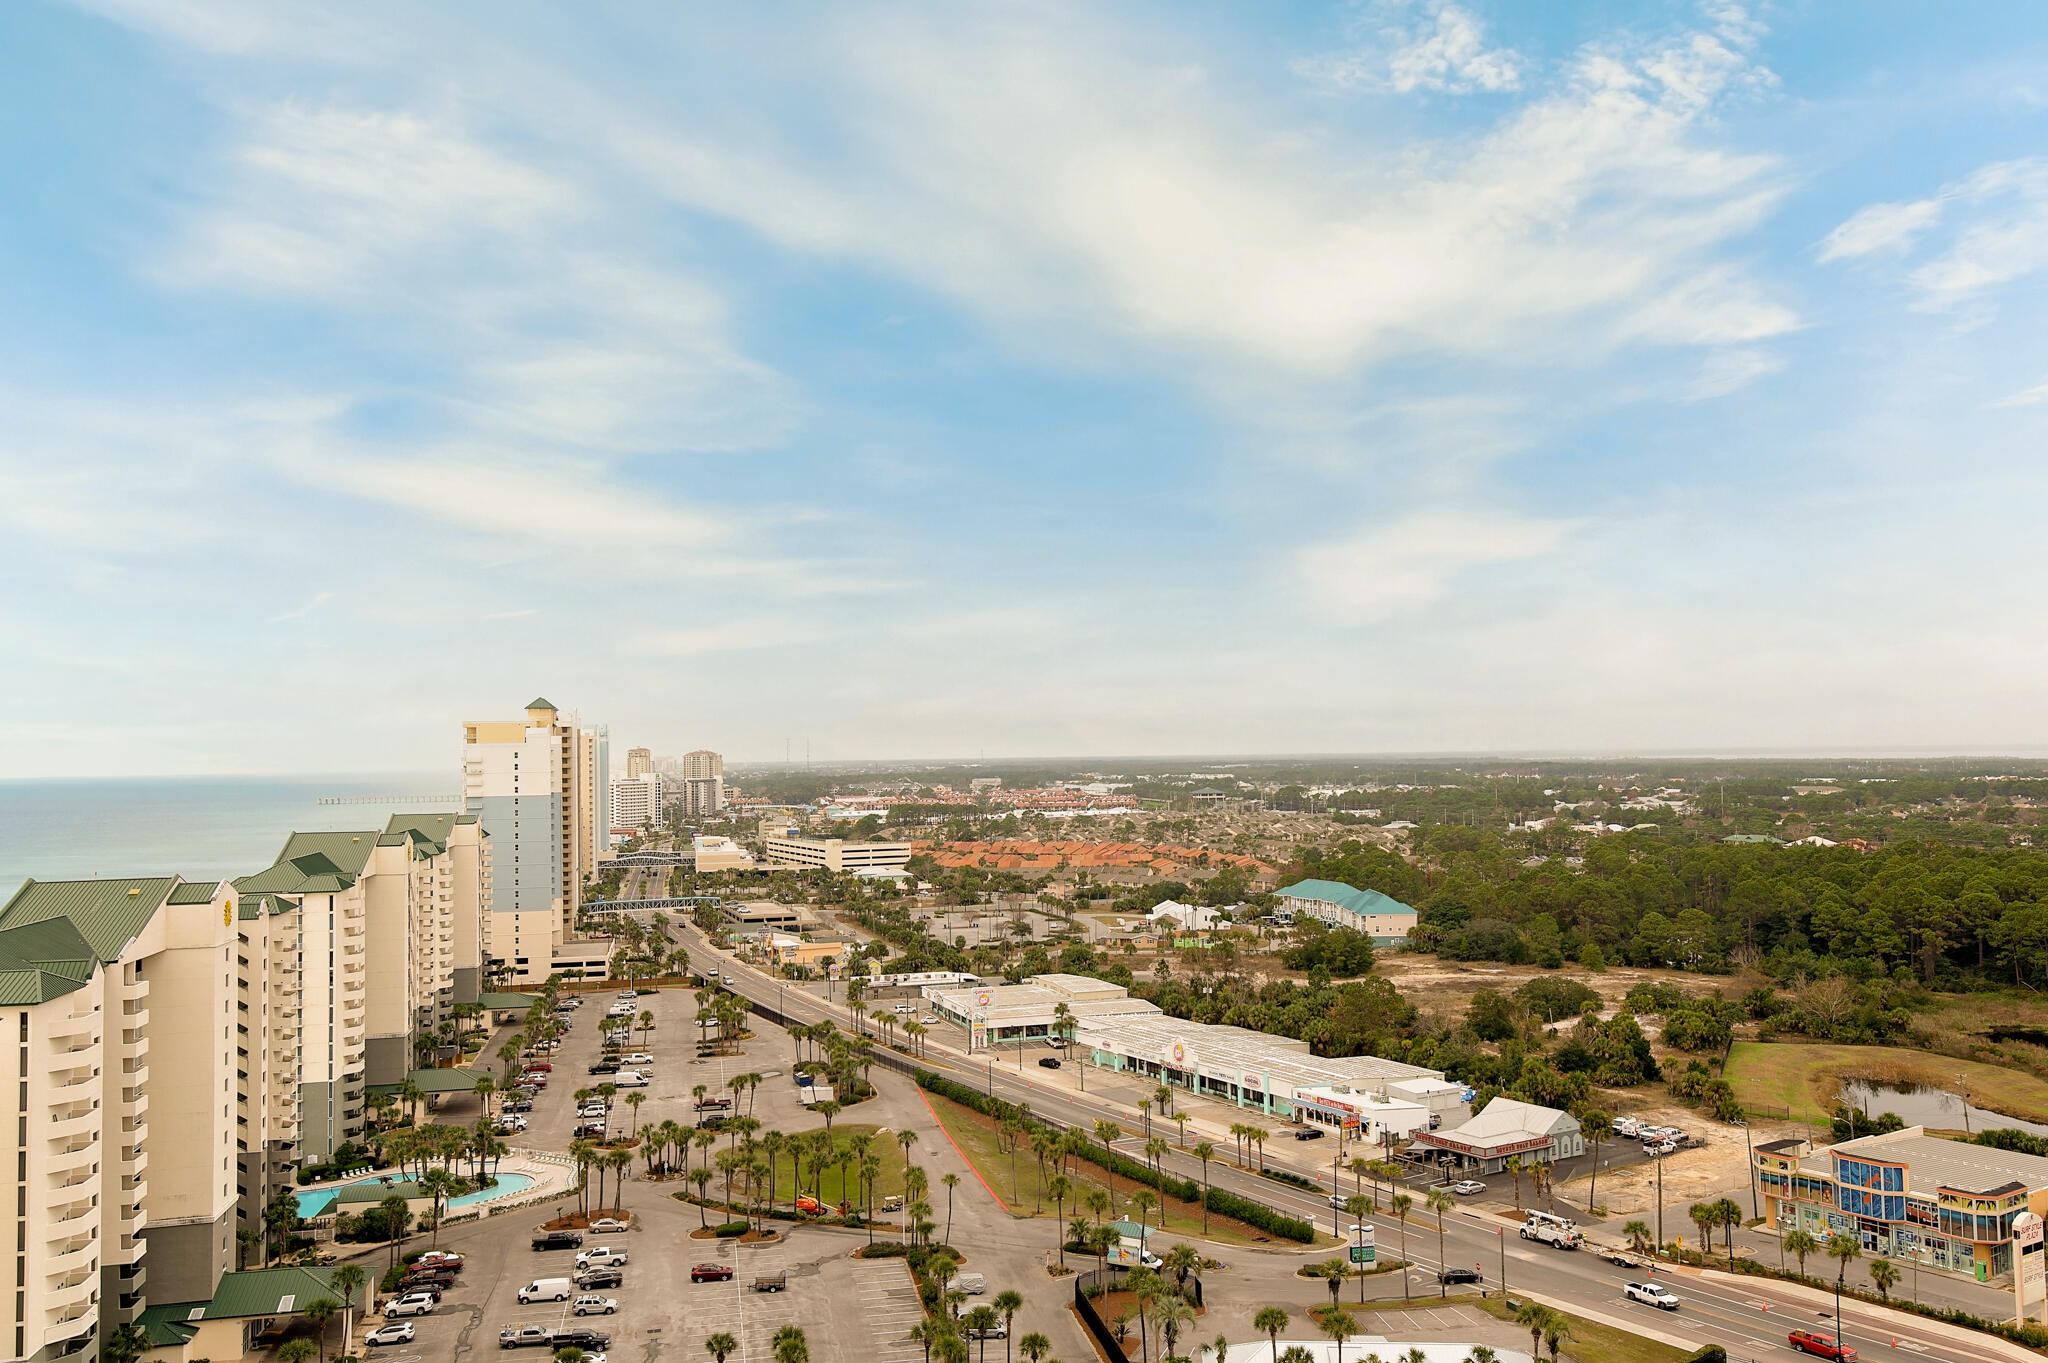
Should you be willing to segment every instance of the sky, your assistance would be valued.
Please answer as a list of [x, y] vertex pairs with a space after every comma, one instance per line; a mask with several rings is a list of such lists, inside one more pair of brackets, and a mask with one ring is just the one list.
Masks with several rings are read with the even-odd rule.
[[2048, 9], [2034, 3], [1450, 3], [588, 4], [25, 0], [0, 14], [0, 553], [0, 777], [418, 769], [454, 763], [461, 720], [513, 716], [536, 693], [657, 752], [711, 746], [738, 760], [1198, 753], [1816, 750], [2037, 751], [2048, 747], [2048, 554]]

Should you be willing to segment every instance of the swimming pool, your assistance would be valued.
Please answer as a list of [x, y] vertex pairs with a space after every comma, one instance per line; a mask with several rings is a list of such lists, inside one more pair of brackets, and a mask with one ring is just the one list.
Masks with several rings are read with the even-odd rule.
[[[519, 1194], [533, 1186], [536, 1181], [532, 1176], [515, 1172], [500, 1172], [495, 1185], [453, 1199], [447, 1204], [450, 1209], [466, 1207]], [[331, 1185], [315, 1190], [303, 1190], [296, 1193], [299, 1213], [302, 1218], [315, 1214], [332, 1199], [341, 1188], [383, 1183], [382, 1177], [375, 1176], [340, 1185]], [[375, 1204], [363, 1204], [366, 1208]]]

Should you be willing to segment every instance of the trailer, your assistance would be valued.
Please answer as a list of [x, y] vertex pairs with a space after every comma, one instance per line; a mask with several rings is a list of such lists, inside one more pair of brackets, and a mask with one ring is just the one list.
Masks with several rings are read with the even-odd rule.
[[787, 1285], [787, 1271], [780, 1271], [770, 1274], [764, 1274], [757, 1277], [752, 1284], [752, 1290], [759, 1292], [780, 1292], [785, 1290]]

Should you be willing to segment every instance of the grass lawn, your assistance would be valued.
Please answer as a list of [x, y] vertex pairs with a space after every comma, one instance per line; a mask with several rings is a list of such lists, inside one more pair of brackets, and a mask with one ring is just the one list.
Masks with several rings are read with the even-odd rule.
[[1792, 1120], [1826, 1122], [1841, 1078], [1857, 1078], [1890, 1083], [1916, 1083], [1954, 1089], [1957, 1074], [1967, 1075], [1971, 1101], [2028, 1121], [2048, 1122], [2048, 1080], [2017, 1070], [1920, 1051], [1894, 1048], [1800, 1043], [1737, 1042], [1732, 1050], [1724, 1073], [1739, 1102], [1756, 1112], [1775, 1114], [1789, 1110]]
[[[1561, 1355], [1584, 1363], [1680, 1363], [1693, 1356], [1689, 1352], [1568, 1313], [1562, 1313], [1571, 1323], [1572, 1336], [1563, 1344]], [[1501, 1320], [1512, 1323], [1513, 1315], [1498, 1297], [1469, 1302]], [[1519, 1347], [1527, 1348], [1527, 1336], [1525, 1331]]]
[[[934, 1094], [924, 1093], [947, 1132], [998, 1196], [1018, 1215], [1052, 1217], [1059, 1214], [1052, 1201], [1044, 1196], [1038, 1162], [1027, 1144], [1012, 1154], [998, 1149], [999, 1131], [993, 1119]], [[1169, 1197], [1163, 1215], [1156, 1205], [1146, 1217], [1162, 1234], [1198, 1236], [1225, 1244], [1292, 1247], [1295, 1242], [1280, 1240], [1232, 1218], [1210, 1213], [1207, 1232], [1203, 1230], [1203, 1206]], [[1107, 1173], [1096, 1165], [1075, 1161], [1067, 1177], [1080, 1193], [1113, 1186], [1114, 1216], [1127, 1216], [1129, 1194], [1140, 1189], [1158, 1197], [1156, 1190]], [[930, 1199], [943, 1226], [945, 1188], [935, 1187]], [[1070, 1197], [1063, 1212], [1070, 1219], [1082, 1211]], [[1327, 1247], [1339, 1242], [1318, 1232], [1316, 1245]]]

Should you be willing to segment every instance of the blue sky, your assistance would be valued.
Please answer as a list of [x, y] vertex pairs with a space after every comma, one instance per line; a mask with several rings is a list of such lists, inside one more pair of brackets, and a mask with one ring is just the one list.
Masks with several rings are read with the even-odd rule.
[[590, 5], [33, 0], [0, 8], [0, 412], [2, 775], [421, 768], [450, 760], [457, 720], [511, 712], [536, 691], [612, 725], [615, 742], [821, 757], [1448, 750], [2042, 749], [2048, 624], [2040, 590], [2048, 414], [2048, 11], [2031, 4], [1658, 4]]

